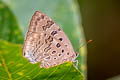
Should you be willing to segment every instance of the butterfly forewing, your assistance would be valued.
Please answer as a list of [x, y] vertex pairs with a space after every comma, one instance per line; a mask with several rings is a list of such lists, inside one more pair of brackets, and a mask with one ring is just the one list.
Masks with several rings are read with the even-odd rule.
[[31, 21], [30, 22], [29, 28], [27, 33], [26, 36], [24, 43], [23, 50], [23, 56], [27, 58], [30, 62], [34, 64], [34, 63], [41, 62], [40, 67], [44, 67], [46, 68], [58, 65], [59, 64], [61, 64], [67, 61], [73, 62], [75, 59], [77, 57], [69, 40], [61, 28], [49, 17], [43, 13], [38, 11], [36, 11], [32, 17]]

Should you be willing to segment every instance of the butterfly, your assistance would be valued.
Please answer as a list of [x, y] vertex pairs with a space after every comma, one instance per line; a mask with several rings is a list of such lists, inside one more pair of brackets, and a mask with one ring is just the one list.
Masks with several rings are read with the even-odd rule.
[[74, 62], [78, 55], [76, 52], [74, 52], [72, 45], [70, 41], [64, 32], [50, 17], [43, 13], [39, 11], [36, 11], [32, 17], [32, 18], [29, 25], [28, 32], [26, 34], [25, 41], [24, 39], [23, 52], [23, 56], [29, 60], [30, 62], [30, 63], [34, 64], [40, 62], [40, 67], [43, 68], [49, 68], [66, 62], [67, 61]]

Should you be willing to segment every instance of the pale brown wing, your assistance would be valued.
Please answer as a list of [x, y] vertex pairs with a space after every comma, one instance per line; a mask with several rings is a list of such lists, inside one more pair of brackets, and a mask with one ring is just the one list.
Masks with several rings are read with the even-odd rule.
[[[60, 64], [66, 62], [64, 61], [69, 61], [73, 62], [76, 57], [77, 57], [75, 52], [74, 51], [71, 44], [69, 40], [65, 34], [56, 23], [52, 21], [52, 19], [43, 13], [42, 13], [38, 11], [36, 11], [32, 18], [28, 31], [25, 42], [24, 43], [23, 52], [25, 57], [31, 61], [32, 63], [41, 62], [40, 67], [44, 67], [46, 68]], [[29, 52], [29, 56], [28, 54]]]

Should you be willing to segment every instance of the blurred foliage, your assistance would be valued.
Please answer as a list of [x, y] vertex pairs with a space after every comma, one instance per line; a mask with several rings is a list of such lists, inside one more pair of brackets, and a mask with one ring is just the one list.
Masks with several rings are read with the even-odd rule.
[[[86, 54], [86, 50], [84, 37], [81, 24], [79, 18], [80, 18], [79, 13], [77, 9], [78, 7], [76, 2], [75, 4], [72, 0], [66, 1], [68, 0], [54, 0], [54, 2], [49, 0], [35, 0], [37, 1], [29, 0], [11, 0], [9, 1], [3, 0], [9, 7], [9, 8], [4, 4], [1, 1], [0, 4], [0, 29], [1, 27], [0, 36], [0, 46], [0, 79], [7, 79], [9, 78], [10, 80], [15, 79], [26, 80], [28, 79], [41, 80], [45, 79], [54, 80], [58, 79], [63, 80], [72, 80], [70, 79], [77, 80], [83, 80], [83, 77], [81, 73], [79, 72], [86, 72], [85, 63], [86, 57], [85, 59]], [[23, 38], [22, 34], [25, 35], [26, 31], [27, 31], [30, 20], [31, 17], [36, 10], [40, 10], [40, 11], [45, 13], [53, 19], [65, 32], [71, 41], [73, 46], [76, 51], [80, 53], [78, 57], [79, 62], [78, 71], [70, 62], [48, 69], [40, 68], [39, 66], [39, 62], [38, 64], [30, 64], [26, 59], [22, 57], [22, 45], [16, 44], [13, 43], [23, 43]], [[16, 16], [17, 17], [19, 24], [19, 26], [16, 20]], [[48, 4], [46, 6], [46, 3], [50, 3]], [[78, 49], [79, 47], [79, 51]]]
[[3, 80], [31, 80], [31, 79], [34, 80], [59, 80], [57, 79], [64, 80], [83, 80], [83, 77], [81, 73], [76, 69], [74, 67], [71, 62], [65, 63], [63, 64], [58, 66], [47, 69], [43, 68], [40, 68], [40, 64], [39, 63], [37, 64], [33, 64], [29, 63], [29, 61], [27, 59], [23, 58], [21, 53], [22, 51], [21, 47], [23, 46], [21, 45], [15, 44], [0, 40], [0, 45], [2, 45], [4, 46], [0, 46], [0, 80], [2, 79]]
[[0, 39], [6, 40], [11, 42], [18, 43], [23, 43], [23, 36], [19, 26], [18, 25], [18, 24], [15, 17], [7, 6], [1, 2], [0, 3]]

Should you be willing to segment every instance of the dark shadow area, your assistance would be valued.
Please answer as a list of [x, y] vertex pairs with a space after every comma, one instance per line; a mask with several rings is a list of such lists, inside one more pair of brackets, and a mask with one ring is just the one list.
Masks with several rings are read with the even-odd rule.
[[94, 41], [90, 43], [88, 45], [88, 80], [105, 80], [112, 77], [119, 75], [120, 75], [120, 1], [118, 0], [79, 0], [80, 7], [83, 21], [83, 26], [85, 34], [87, 40], [91, 39]]

